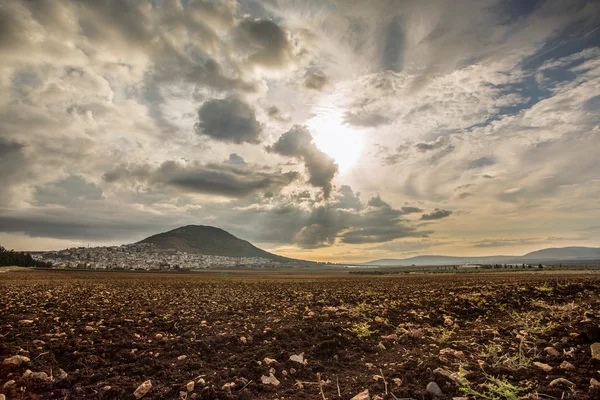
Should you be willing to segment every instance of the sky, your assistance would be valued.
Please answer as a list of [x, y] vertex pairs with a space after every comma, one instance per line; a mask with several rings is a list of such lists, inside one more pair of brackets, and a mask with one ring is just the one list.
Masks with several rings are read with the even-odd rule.
[[0, 0], [0, 245], [22, 251], [131, 243], [156, 233], [191, 224], [215, 225], [276, 254], [310, 260], [354, 262], [430, 254], [457, 255], [518, 255], [545, 247], [600, 246], [600, 2], [577, 0], [338, 1], [80, 0]]

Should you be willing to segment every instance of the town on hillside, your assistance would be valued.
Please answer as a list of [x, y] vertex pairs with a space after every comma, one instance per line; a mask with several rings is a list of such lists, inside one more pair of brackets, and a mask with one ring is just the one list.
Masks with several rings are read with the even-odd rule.
[[103, 269], [148, 270], [169, 270], [192, 269], [225, 268], [243, 267], [248, 268], [265, 268], [283, 266], [281, 262], [267, 258], [257, 257], [234, 257], [199, 254], [167, 249], [162, 249], [151, 243], [138, 243], [118, 246], [96, 247], [82, 247], [72, 248], [56, 251], [49, 251], [32, 253], [33, 258], [38, 261], [51, 263], [56, 268]]

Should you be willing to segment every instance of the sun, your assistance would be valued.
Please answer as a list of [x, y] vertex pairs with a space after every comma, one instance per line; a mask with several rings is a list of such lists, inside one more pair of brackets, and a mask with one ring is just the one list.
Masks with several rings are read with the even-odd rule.
[[364, 141], [363, 132], [353, 128], [344, 122], [342, 113], [337, 110], [327, 110], [327, 112], [320, 113], [307, 123], [308, 126], [313, 135], [314, 141], [318, 148], [333, 158], [338, 165], [340, 173], [348, 172], [356, 165], [362, 153]]

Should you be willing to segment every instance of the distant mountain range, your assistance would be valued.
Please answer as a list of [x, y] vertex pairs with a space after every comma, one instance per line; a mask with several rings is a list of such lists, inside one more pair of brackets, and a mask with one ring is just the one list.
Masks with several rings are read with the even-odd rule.
[[240, 239], [233, 235], [222, 229], [211, 226], [197, 225], [190, 225], [178, 228], [166, 232], [157, 234], [144, 239], [137, 243], [151, 243], [161, 249], [208, 255], [235, 257], [259, 257], [284, 262], [299, 262], [299, 260], [283, 257], [260, 249], [245, 240]]
[[420, 266], [452, 265], [469, 264], [512, 264], [554, 262], [568, 262], [592, 260], [600, 260], [600, 248], [580, 247], [565, 247], [563, 248], [549, 248], [536, 251], [520, 256], [506, 256], [502, 255], [494, 256], [470, 257], [462, 257], [429, 255], [419, 256], [403, 259], [382, 259], [370, 261], [361, 265], [391, 266], [409, 266], [413, 265]]

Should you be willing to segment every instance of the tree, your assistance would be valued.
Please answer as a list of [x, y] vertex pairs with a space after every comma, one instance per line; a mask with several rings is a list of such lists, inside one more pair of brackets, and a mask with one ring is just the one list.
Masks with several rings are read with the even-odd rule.
[[4, 247], [0, 245], [0, 266], [11, 266], [34, 267], [50, 267], [53, 265], [51, 263], [39, 261], [34, 260], [32, 256], [28, 253], [22, 252], [17, 252], [13, 250], [8, 250]]

